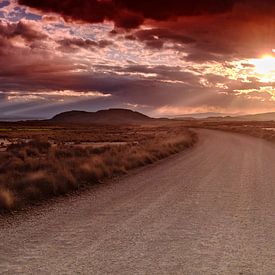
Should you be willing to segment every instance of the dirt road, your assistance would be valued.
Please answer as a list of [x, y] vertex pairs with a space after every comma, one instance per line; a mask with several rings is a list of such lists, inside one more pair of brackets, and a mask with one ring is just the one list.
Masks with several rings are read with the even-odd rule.
[[58, 200], [53, 204], [40, 207], [29, 213], [17, 215], [13, 218], [0, 219], [0, 274], [176, 274], [275, 274], [275, 146], [263, 140], [229, 133], [201, 130], [199, 143], [195, 148], [108, 184], [97, 187], [83, 194]]

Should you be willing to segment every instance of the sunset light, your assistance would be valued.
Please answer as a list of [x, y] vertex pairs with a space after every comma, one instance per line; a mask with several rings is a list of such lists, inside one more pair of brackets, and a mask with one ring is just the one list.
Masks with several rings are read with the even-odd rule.
[[262, 82], [266, 82], [275, 81], [275, 57], [274, 57], [270, 55], [264, 55], [264, 56], [258, 59], [254, 59], [250, 62], [255, 66], [255, 70], [254, 68], [256, 74], [259, 75], [260, 79]]
[[[133, 105], [133, 109], [155, 117], [177, 115], [203, 110], [207, 112], [238, 113], [239, 111], [248, 113], [275, 111], [275, 106], [262, 91], [267, 91], [266, 86], [275, 88], [275, 38], [273, 34], [275, 27], [272, 0], [260, 5], [264, 8], [260, 9], [256, 1], [245, 1], [244, 5], [238, 4], [239, 0], [227, 1], [214, 0], [196, 1], [168, 0], [158, 1], [110, 0], [106, 1], [86, 0], [74, 1], [50, 0], [37, 1], [25, 0], [0, 0], [0, 118], [21, 117], [39, 117], [48, 118], [60, 112], [72, 109], [90, 111], [96, 111], [103, 108], [128, 108]], [[90, 96], [90, 91], [97, 91], [101, 96]], [[252, 97], [248, 91], [260, 94]], [[65, 94], [61, 91], [71, 91]], [[60, 95], [53, 96], [56, 92]]]
[[130, 275], [149, 274], [275, 274], [275, 168], [275, 0], [18, 0], [0, 0], [0, 274], [67, 274]]

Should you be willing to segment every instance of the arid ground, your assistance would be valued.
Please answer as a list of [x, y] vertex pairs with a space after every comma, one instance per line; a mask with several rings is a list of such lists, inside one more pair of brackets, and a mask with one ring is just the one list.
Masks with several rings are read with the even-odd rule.
[[32, 123], [1, 123], [0, 128], [0, 212], [4, 212], [22, 208], [33, 203], [57, 196], [92, 185], [108, 178], [127, 173], [129, 170], [149, 164], [190, 147], [194, 145], [197, 138], [196, 134], [182, 125], [171, 123], [157, 123], [141, 125], [117, 125], [113, 126], [103, 125], [57, 124], [42, 122]]
[[78, 195], [58, 199], [19, 215], [0, 218], [1, 227], [0, 244], [0, 271], [6, 274], [91, 274], [196, 274], [273, 274], [275, 269], [274, 216], [275, 211], [274, 204], [275, 173], [273, 168], [275, 160], [275, 148], [273, 144], [262, 139], [222, 131], [198, 130], [199, 140], [194, 148], [142, 169], [88, 190]]

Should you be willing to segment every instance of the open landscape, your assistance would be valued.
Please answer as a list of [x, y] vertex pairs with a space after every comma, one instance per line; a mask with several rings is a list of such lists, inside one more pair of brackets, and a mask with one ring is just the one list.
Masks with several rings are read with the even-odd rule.
[[220, 118], [194, 119], [190, 120], [154, 119], [139, 113], [124, 109], [112, 109], [99, 112], [100, 116], [83, 112], [67, 112], [54, 116], [53, 119], [42, 121], [0, 122], [0, 212], [4, 213], [8, 211], [21, 209], [29, 205], [57, 196], [63, 195], [95, 184], [107, 179], [124, 174], [133, 169], [147, 165], [194, 146], [199, 139], [195, 129], [208, 129], [232, 132], [248, 135], [264, 139], [271, 142], [275, 142], [275, 121], [267, 121], [231, 120]]
[[47, 275], [81, 274], [104, 275], [214, 275], [275, 275], [275, 19], [275, 0], [71, 0], [0, 0], [0, 274]]
[[[126, 109], [110, 109], [94, 113], [73, 111], [57, 114], [52, 119], [14, 122], [0, 122], [0, 222], [1, 226], [0, 249], [5, 252], [0, 256], [0, 270], [4, 272], [31, 274], [35, 269], [45, 273], [63, 274], [69, 271], [88, 273], [94, 269], [103, 274], [116, 272], [126, 274], [141, 270], [151, 273], [209, 273], [227, 274], [242, 270], [245, 274], [262, 273], [271, 275], [274, 267], [274, 189], [273, 180], [275, 173], [272, 167], [275, 154], [275, 120], [268, 121], [217, 117], [182, 119], [157, 119]], [[20, 265], [35, 254], [35, 259], [25, 265]], [[183, 265], [170, 265], [175, 259]], [[56, 247], [55, 253], [44, 247]], [[224, 253], [224, 246], [233, 253]], [[187, 260], [197, 265], [184, 264]], [[28, 244], [23, 243], [24, 238], [28, 238]]]
[[[100, 124], [80, 123], [82, 117], [72, 125], [65, 122], [57, 122], [55, 117], [53, 121], [6, 123], [1, 124], [0, 139], [1, 143], [0, 162], [0, 211], [19, 209], [31, 203], [80, 189], [82, 187], [94, 184], [104, 179], [127, 173], [129, 170], [149, 164], [193, 146], [197, 139], [197, 135], [184, 126], [177, 123], [157, 121], [142, 121], [144, 125], [139, 125], [140, 120], [131, 120], [136, 124], [114, 125], [110, 119], [109, 125]], [[124, 121], [133, 112], [125, 110]], [[113, 112], [122, 112], [110, 110], [113, 118]]]
[[[103, 274], [116, 272], [124, 274], [135, 273], [141, 270], [147, 273], [175, 273], [201, 274], [206, 273], [229, 274], [240, 270], [246, 274], [272, 274], [274, 267], [274, 187], [272, 183], [275, 176], [273, 167], [275, 152], [275, 146], [263, 139], [222, 131], [196, 129], [196, 145], [190, 150], [182, 150], [190, 147], [192, 133], [177, 124], [172, 126], [127, 126], [127, 132], [135, 131], [135, 143], [138, 138], [142, 145], [135, 144], [96, 149], [88, 147], [84, 151], [71, 145], [63, 149], [61, 155], [54, 155], [61, 150], [40, 143], [10, 148], [19, 150], [9, 153], [12, 161], [16, 160], [20, 165], [12, 170], [17, 171], [21, 180], [6, 186], [25, 203], [59, 194], [63, 194], [80, 183], [91, 186], [80, 193], [50, 201], [50, 203], [33, 208], [29, 211], [0, 217], [1, 230], [0, 241], [0, 270], [9, 273], [23, 273], [30, 274], [35, 270], [44, 273], [60, 274], [70, 272], [88, 273], [92, 270]], [[115, 173], [124, 174], [127, 169], [150, 163], [175, 152], [179, 152], [168, 159], [127, 175], [111, 179], [100, 185], [92, 186], [100, 177], [108, 177]], [[31, 161], [40, 163], [38, 172], [32, 172], [37, 168]], [[27, 150], [35, 150], [36, 154], [29, 156]], [[27, 158], [22, 161], [16, 152]], [[99, 126], [93, 126], [93, 132]], [[22, 166], [25, 161], [29, 166]], [[80, 174], [74, 174], [80, 169]]]

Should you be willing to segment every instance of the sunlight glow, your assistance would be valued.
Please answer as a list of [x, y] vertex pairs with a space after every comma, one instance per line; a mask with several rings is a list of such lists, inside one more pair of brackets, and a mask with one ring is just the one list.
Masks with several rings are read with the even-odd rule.
[[270, 82], [275, 80], [275, 57], [274, 57], [271, 55], [266, 55], [261, 58], [257, 59], [253, 59], [250, 61], [252, 65], [256, 66], [255, 67], [254, 70], [257, 75], [259, 75], [260, 80], [263, 82]]

